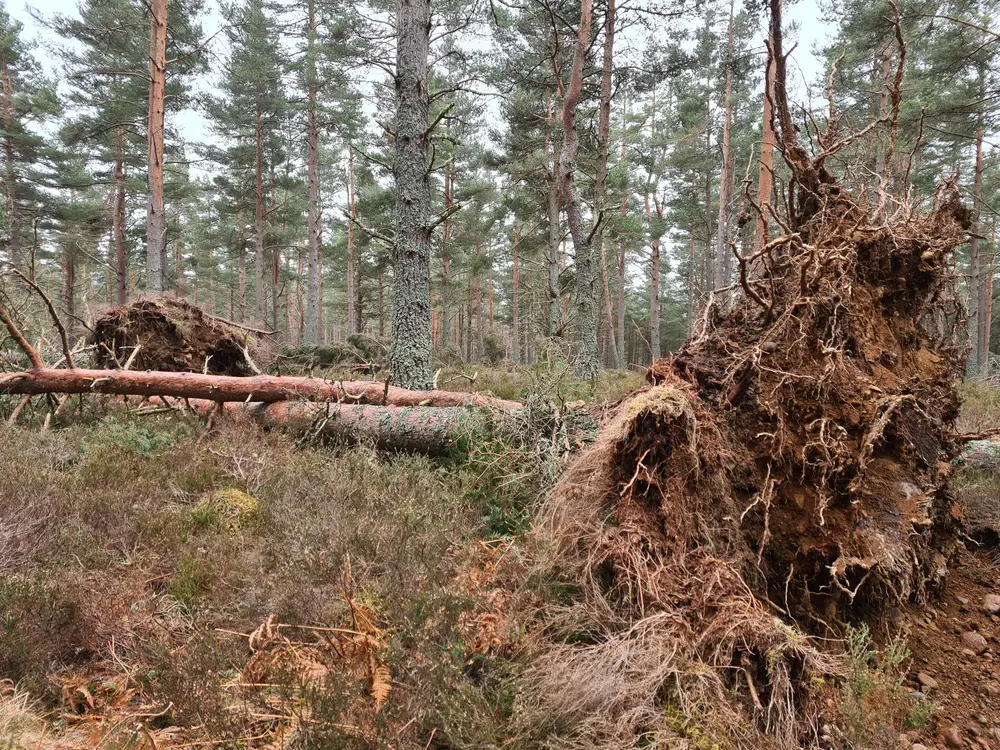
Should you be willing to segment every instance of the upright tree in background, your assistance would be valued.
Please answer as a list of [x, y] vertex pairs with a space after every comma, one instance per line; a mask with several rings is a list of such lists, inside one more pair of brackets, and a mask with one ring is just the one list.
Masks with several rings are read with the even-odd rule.
[[[721, 165], [719, 185], [719, 209], [716, 236], [714, 280], [716, 289], [723, 289], [730, 284], [732, 274], [731, 255], [727, 245], [729, 238], [729, 215], [733, 184], [733, 160], [731, 132], [732, 118], [732, 99], [734, 64], [734, 43], [735, 29], [734, 0], [730, 0], [725, 59], [725, 88], [723, 108], [723, 127], [721, 143]], [[723, 293], [723, 298], [719, 301], [725, 306], [729, 297], [728, 293]]]
[[768, 231], [767, 206], [771, 204], [774, 175], [775, 125], [773, 108], [774, 85], [776, 65], [772, 55], [774, 30], [769, 28], [767, 61], [764, 87], [762, 126], [763, 137], [761, 144], [758, 181], [757, 204], [760, 210], [756, 219], [756, 249], [763, 247], [768, 242]]
[[4, 8], [0, 6], [0, 96], [2, 100], [0, 111], [0, 125], [2, 129], [3, 190], [10, 263], [30, 277], [34, 276], [34, 242], [27, 251], [24, 247], [25, 229], [43, 216], [53, 198], [40, 188], [52, 170], [53, 148], [36, 128], [59, 115], [60, 106], [53, 83], [45, 80], [31, 51], [21, 38], [23, 30], [21, 23], [12, 20]]
[[396, 189], [396, 218], [393, 242], [393, 275], [394, 281], [391, 350], [389, 363], [394, 383], [409, 388], [429, 388], [432, 384], [430, 310], [430, 255], [429, 122], [428, 59], [430, 31], [430, 0], [396, 0], [397, 49], [395, 77], [396, 111], [394, 126], [395, 158], [393, 167]]
[[147, 255], [146, 284], [147, 293], [163, 292], [166, 270], [166, 219], [164, 201], [164, 118], [166, 73], [167, 21], [168, 5], [166, 0], [150, 0], [149, 88], [148, 99], [147, 132], [148, 154], [147, 158], [148, 184], [146, 232]]
[[[265, 323], [268, 313], [265, 270], [268, 266], [265, 252], [270, 213], [265, 206], [271, 194], [269, 174], [275, 166], [274, 161], [283, 158], [281, 129], [288, 105], [282, 75], [284, 65], [281, 52], [274, 41], [279, 35], [274, 18], [269, 15], [262, 0], [247, 0], [241, 5], [226, 6], [225, 12], [230, 24], [228, 34], [231, 50], [222, 72], [221, 95], [209, 102], [208, 109], [214, 130], [227, 144], [226, 148], [209, 150], [230, 172], [233, 185], [241, 183], [240, 195], [252, 195], [249, 205], [235, 215], [243, 220], [251, 216], [254, 254], [254, 307], [258, 322]], [[241, 307], [244, 295], [241, 290]]]
[[577, 130], [577, 109], [582, 92], [584, 65], [591, 38], [592, 0], [581, 0], [579, 25], [569, 81], [564, 97], [562, 110], [563, 144], [559, 165], [563, 204], [574, 249], [577, 318], [580, 351], [574, 371], [578, 377], [589, 379], [596, 377], [599, 368], [596, 307], [591, 252], [591, 238], [582, 225], [580, 196], [576, 182], [577, 160], [580, 140]]
[[318, 93], [316, 0], [307, 0], [307, 42], [305, 68], [307, 99], [307, 156], [308, 208], [307, 226], [308, 252], [307, 306], [304, 338], [307, 343], [318, 343], [320, 318], [320, 258], [319, 253], [320, 239], [319, 148], [319, 128], [317, 108]]
[[607, 188], [608, 165], [610, 153], [610, 138], [616, 8], [615, 0], [608, 0], [605, 17], [600, 98], [597, 134], [597, 161], [594, 188], [595, 226], [592, 233], [594, 245], [600, 264], [607, 335], [609, 339], [608, 351], [614, 367], [619, 369], [622, 365], [618, 358], [613, 311], [613, 301], [609, 281], [607, 257], [604, 239], [604, 227], [607, 209], [605, 203]]

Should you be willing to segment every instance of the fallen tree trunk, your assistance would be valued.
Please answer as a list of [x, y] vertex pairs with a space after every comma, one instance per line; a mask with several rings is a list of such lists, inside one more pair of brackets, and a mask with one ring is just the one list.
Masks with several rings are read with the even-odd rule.
[[445, 407], [441, 408], [380, 406], [333, 403], [274, 402], [248, 404], [246, 408], [251, 417], [265, 426], [349, 443], [368, 442], [383, 450], [411, 452], [434, 456], [445, 456], [461, 446], [462, 441], [484, 423], [482, 411], [460, 407]]
[[520, 404], [475, 393], [466, 393], [438, 390], [414, 391], [377, 382], [355, 381], [329, 381], [318, 378], [259, 375], [251, 377], [238, 377], [181, 372], [110, 370], [58, 369], [44, 367], [15, 373], [0, 374], [0, 393], [32, 395], [51, 393], [92, 393], [125, 396], [162, 396], [203, 399], [215, 402], [274, 402], [300, 400], [361, 403], [413, 407], [423, 406], [442, 407], [476, 406], [480, 407], [517, 408]]
[[[157, 397], [149, 403], [161, 403], [167, 408], [179, 411], [190, 411], [201, 417], [215, 418], [221, 408], [224, 415], [243, 413], [267, 428], [280, 429], [302, 437], [314, 437], [352, 444], [369, 443], [382, 450], [409, 452], [432, 456], [446, 456], [461, 448], [462, 443], [477, 430], [487, 426], [485, 413], [480, 410], [463, 407], [404, 407], [330, 403], [285, 402], [224, 404], [203, 399], [185, 399]], [[517, 416], [521, 410], [508, 410], [504, 415]]]

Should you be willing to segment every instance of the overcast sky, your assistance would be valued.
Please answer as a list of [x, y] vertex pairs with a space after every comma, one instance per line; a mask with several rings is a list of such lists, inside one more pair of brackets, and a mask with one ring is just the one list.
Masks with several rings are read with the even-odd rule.
[[[788, 7], [785, 20], [796, 25], [796, 30], [788, 34], [793, 39], [797, 39], [798, 45], [791, 58], [790, 73], [794, 74], [795, 80], [790, 82], [794, 98], [806, 97], [806, 83], [816, 81], [822, 70], [822, 64], [814, 53], [817, 45], [825, 42], [829, 36], [829, 28], [820, 20], [821, 15], [817, 0], [803, 0]], [[27, 9], [32, 7], [46, 15], [58, 13], [71, 15], [76, 13], [77, 0], [7, 0], [8, 13], [23, 23], [29, 39], [34, 39], [39, 43], [38, 56], [49, 72], [54, 74], [54, 56], [46, 48], [51, 45], [51, 34], [39, 27]], [[174, 121], [186, 141], [195, 142], [210, 140], [211, 136], [200, 113], [193, 111], [178, 113]], [[216, 0], [207, 0], [206, 5], [207, 12], [201, 22], [206, 36], [213, 34], [222, 26], [222, 20]], [[216, 45], [223, 43], [221, 36], [216, 38]]]

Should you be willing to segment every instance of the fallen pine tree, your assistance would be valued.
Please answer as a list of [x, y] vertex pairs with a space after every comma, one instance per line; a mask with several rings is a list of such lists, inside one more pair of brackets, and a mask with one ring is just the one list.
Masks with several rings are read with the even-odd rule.
[[170, 372], [118, 370], [62, 369], [41, 366], [20, 372], [0, 374], [0, 393], [31, 395], [51, 393], [85, 394], [89, 393], [122, 396], [163, 396], [204, 399], [216, 402], [272, 402], [296, 400], [360, 403], [385, 406], [434, 407], [476, 406], [481, 407], [515, 408], [520, 405], [516, 402], [493, 398], [482, 394], [439, 390], [417, 391], [392, 386], [387, 382], [340, 380], [325, 380], [320, 378], [262, 375], [239, 377], [188, 372]]
[[[155, 400], [170, 410], [189, 410], [213, 420], [227, 402], [266, 425], [351, 442], [366, 441], [388, 450], [399, 450], [444, 456], [483, 423], [482, 409], [503, 410], [512, 416], [522, 407], [519, 403], [479, 394], [438, 390], [416, 391], [392, 386], [389, 382], [332, 380], [318, 378], [259, 375], [244, 377], [192, 372], [127, 370], [132, 361], [117, 369], [77, 369], [64, 328], [52, 312], [63, 346], [63, 367], [47, 367], [5, 309], [0, 308], [0, 319], [32, 366], [20, 372], [0, 373], [0, 394], [23, 395], [22, 402], [15, 407], [8, 421], [15, 421], [32, 396], [54, 394], [99, 394], [125, 398], [132, 397]], [[46, 418], [46, 422], [60, 410], [62, 401]]]
[[[193, 413], [213, 420], [223, 414], [236, 412], [245, 414], [265, 427], [285, 430], [304, 438], [323, 438], [343, 443], [369, 442], [381, 450], [410, 452], [433, 456], [447, 456], [457, 449], [478, 430], [490, 426], [484, 410], [462, 406], [437, 407], [413, 406], [380, 406], [334, 402], [277, 401], [268, 403], [252, 402], [226, 404], [210, 400], [157, 397], [150, 400], [151, 410], [158, 411], [157, 404], [166, 410]], [[518, 408], [503, 411], [504, 419], [517, 419], [522, 411]]]

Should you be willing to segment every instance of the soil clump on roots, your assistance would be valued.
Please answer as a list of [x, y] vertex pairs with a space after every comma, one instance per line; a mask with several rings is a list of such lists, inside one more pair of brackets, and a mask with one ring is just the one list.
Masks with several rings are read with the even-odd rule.
[[[552, 570], [579, 592], [572, 603], [548, 612], [549, 638], [533, 674], [554, 732], [570, 747], [694, 746], [807, 747], [819, 745], [825, 701], [820, 698], [845, 670], [844, 660], [815, 636], [839, 636], [848, 624], [888, 625], [905, 603], [920, 603], [941, 586], [958, 548], [959, 511], [948, 489], [949, 461], [956, 453], [957, 381], [964, 365], [949, 255], [966, 240], [970, 220], [953, 180], [943, 182], [926, 211], [895, 203], [882, 192], [877, 205], [856, 199], [825, 170], [823, 161], [844, 139], [821, 133], [817, 157], [809, 157], [793, 139], [778, 139], [798, 189], [785, 220], [771, 213], [782, 233], [747, 259], [738, 255], [741, 294], [730, 307], [711, 299], [686, 345], [672, 357], [655, 362], [647, 374], [648, 386], [623, 402], [591, 448], [578, 459], [547, 498], [537, 530]], [[776, 86], [776, 108], [786, 134], [792, 132], [782, 85]], [[780, 30], [771, 53], [783, 64]]]
[[183, 298], [163, 295], [152, 299], [141, 299], [129, 305], [111, 308], [94, 322], [92, 341], [96, 346], [95, 357], [98, 368], [118, 368], [128, 364], [130, 369], [172, 372], [191, 371], [218, 375], [247, 376], [257, 374], [256, 366], [264, 367], [272, 357], [271, 348], [263, 332], [214, 317]]

